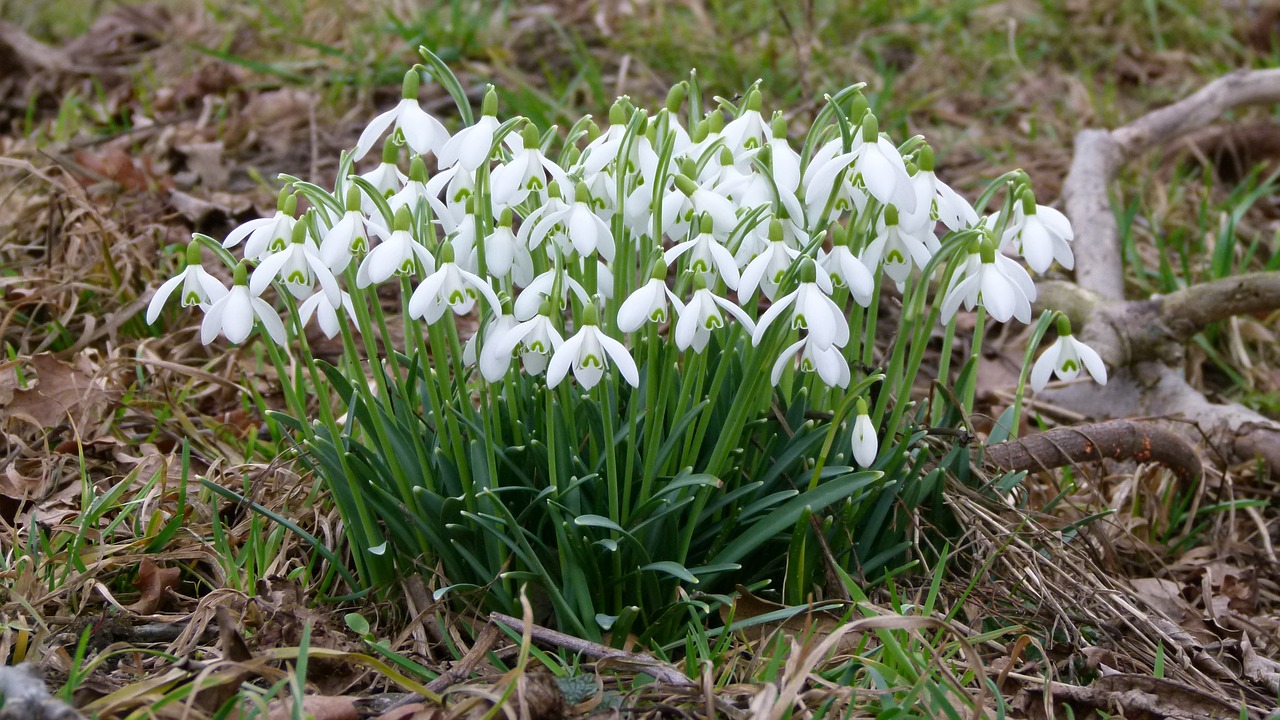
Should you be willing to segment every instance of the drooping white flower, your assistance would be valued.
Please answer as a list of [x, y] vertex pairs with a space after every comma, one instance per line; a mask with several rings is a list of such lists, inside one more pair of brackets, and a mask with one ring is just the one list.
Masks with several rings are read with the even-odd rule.
[[317, 281], [333, 306], [340, 304], [340, 290], [337, 280], [320, 255], [317, 247], [309, 235], [306, 222], [299, 222], [294, 225], [291, 241], [284, 249], [266, 256], [253, 271], [250, 282], [250, 293], [258, 297], [274, 280], [279, 279], [294, 298], [301, 299], [309, 296]]
[[437, 155], [441, 167], [448, 167], [457, 164], [467, 171], [472, 172], [488, 161], [493, 148], [495, 134], [501, 123], [497, 119], [497, 94], [493, 86], [489, 86], [483, 100], [481, 117], [470, 126], [459, 131], [445, 143]]
[[508, 330], [496, 333], [493, 338], [486, 338], [486, 344], [481, 350], [480, 366], [482, 374], [491, 382], [497, 382], [506, 372], [513, 354], [518, 350], [526, 372], [535, 375], [541, 374], [547, 367], [551, 354], [561, 346], [563, 339], [550, 319], [552, 304], [544, 300], [540, 309], [533, 317], [515, 324]]
[[617, 313], [617, 326], [620, 331], [626, 333], [634, 332], [647, 322], [665, 323], [669, 317], [669, 304], [675, 306], [678, 312], [682, 311], [683, 305], [679, 299], [668, 287], [665, 280], [666, 268], [660, 264], [655, 264], [654, 273], [650, 280], [635, 291], [624, 300]]
[[934, 172], [935, 162], [933, 150], [925, 144], [917, 153], [917, 172], [911, 176], [911, 182], [917, 198], [915, 212], [901, 221], [911, 229], [927, 225], [926, 230], [933, 232], [932, 222], [941, 221], [951, 232], [978, 225], [979, 217], [969, 202], [936, 177]]
[[418, 102], [420, 77], [416, 68], [406, 72], [402, 87], [402, 99], [395, 107], [375, 117], [362, 133], [352, 154], [352, 162], [357, 162], [364, 157], [388, 128], [398, 129], [409, 146], [416, 154], [438, 153], [449, 139], [448, 133], [440, 122], [422, 109]]
[[993, 241], [983, 240], [975, 243], [964, 263], [953, 273], [940, 306], [940, 320], [944, 324], [949, 322], [962, 303], [969, 310], [981, 304], [990, 316], [998, 322], [1006, 322], [1012, 317], [1029, 324], [1031, 317], [1031, 303], [1036, 297], [1035, 287], [1025, 269], [1015, 262], [996, 252]]
[[248, 283], [247, 269], [243, 262], [235, 268], [232, 288], [220, 299], [214, 302], [204, 317], [201, 327], [201, 342], [207, 345], [221, 334], [234, 344], [242, 343], [248, 337], [256, 322], [260, 323], [272, 341], [282, 346], [287, 342], [286, 332], [280, 317], [272, 307], [250, 290]]
[[693, 280], [694, 290], [691, 299], [678, 310], [679, 316], [674, 329], [674, 340], [679, 349], [684, 350], [692, 347], [695, 352], [701, 352], [705, 347], [710, 337], [711, 331], [724, 327], [724, 319], [721, 310], [730, 314], [749, 334], [755, 331], [755, 325], [748, 315], [737, 305], [715, 294], [708, 288], [700, 275], [695, 275]]
[[[913, 265], [922, 269], [927, 265], [932, 256], [932, 252], [921, 236], [908, 232], [899, 222], [898, 210], [894, 205], [888, 205], [881, 216], [878, 235], [867, 247], [863, 254], [863, 260], [866, 266], [871, 269], [883, 268], [884, 272], [894, 281], [901, 291], [910, 275]], [[927, 236], [933, 240], [932, 231], [924, 231]]]
[[583, 304], [588, 304], [588, 294], [581, 284], [566, 273], [553, 268], [535, 277], [524, 289], [516, 299], [514, 306], [514, 314], [516, 318], [523, 321], [535, 317], [543, 301], [551, 296], [557, 281], [559, 281], [559, 309], [563, 310], [567, 305], [569, 293], [573, 292]]
[[812, 340], [813, 335], [808, 335], [787, 347], [775, 361], [771, 373], [771, 383], [776, 386], [780, 382], [783, 372], [795, 356], [796, 352], [800, 350], [800, 369], [805, 372], [817, 372], [822, 381], [831, 387], [847, 387], [851, 377], [850, 369], [840, 347], [834, 344], [823, 348]]
[[244, 254], [246, 258], [256, 260], [271, 252], [276, 252], [284, 248], [291, 237], [296, 218], [297, 198], [285, 188], [280, 191], [276, 212], [272, 217], [252, 220], [235, 228], [223, 241], [223, 248], [232, 248], [246, 240]]
[[894, 205], [905, 213], [914, 213], [916, 208], [916, 196], [902, 156], [894, 146], [879, 133], [878, 119], [868, 112], [853, 140], [853, 148], [850, 152], [837, 155], [816, 169], [806, 190], [806, 206], [822, 206], [836, 186], [835, 181], [841, 172], [852, 165], [852, 176], [847, 179], [864, 188], [873, 197], [884, 205]]
[[321, 330], [327, 338], [332, 339], [341, 332], [340, 319], [338, 313], [339, 306], [345, 313], [347, 318], [353, 328], [357, 327], [354, 309], [350, 295], [344, 291], [340, 293], [340, 300], [337, 306], [333, 305], [324, 290], [318, 290], [303, 301], [298, 307], [299, 317], [299, 324], [305, 326], [314, 315]]
[[[358, 176], [368, 182], [383, 199], [388, 199], [400, 191], [408, 180], [408, 176], [401, 172], [397, 164], [400, 150], [393, 137], [389, 137], [384, 144], [381, 163], [372, 170]], [[377, 205], [371, 197], [362, 193], [359, 210], [369, 217], [375, 217], [378, 212]], [[351, 211], [349, 204], [346, 209]]]
[[387, 198], [387, 204], [393, 216], [403, 208], [416, 213], [420, 201], [430, 203], [434, 198], [427, 185], [427, 176], [425, 163], [421, 155], [416, 155], [411, 159], [408, 179], [400, 190]]
[[860, 397], [857, 402], [856, 416], [852, 428], [852, 448], [854, 459], [858, 465], [865, 468], [873, 465], [879, 450], [879, 443], [875, 427], [870, 418], [866, 402]]
[[1019, 203], [1015, 205], [1013, 217], [1004, 232], [1001, 242], [1002, 247], [1011, 245], [1024, 258], [1031, 269], [1040, 274], [1045, 273], [1056, 259], [1065, 269], [1072, 269], [1074, 261], [1070, 244], [1074, 235], [1068, 219], [1060, 212], [1050, 207], [1037, 205], [1030, 189], [1024, 189]]
[[495, 205], [510, 207], [524, 202], [531, 193], [541, 196], [548, 183], [547, 176], [553, 181], [559, 182], [562, 187], [569, 186], [568, 176], [562, 168], [543, 154], [540, 144], [540, 138], [535, 126], [527, 124], [521, 134], [510, 133], [506, 138], [506, 142], [511, 151], [510, 160], [494, 169], [491, 175], [491, 191]]
[[411, 316], [425, 319], [429, 324], [438, 321], [446, 309], [452, 309], [456, 316], [464, 314], [472, 309], [478, 296], [482, 296], [496, 312], [500, 307], [500, 301], [487, 281], [459, 267], [455, 261], [454, 250], [451, 242], [446, 241], [440, 248], [440, 266], [416, 288], [407, 305]]
[[585, 183], [578, 182], [575, 191], [575, 201], [564, 209], [555, 212], [543, 214], [531, 232], [531, 238], [546, 237], [556, 225], [563, 227], [571, 247], [584, 258], [598, 252], [600, 257], [609, 262], [614, 258], [615, 247], [612, 232], [607, 224], [594, 212], [590, 192]]
[[850, 333], [848, 323], [842, 311], [828, 295], [832, 290], [831, 280], [824, 274], [820, 273], [811, 259], [803, 258], [800, 267], [800, 283], [796, 290], [775, 300], [760, 318], [752, 335], [752, 345], [759, 345], [769, 327], [790, 308], [791, 328], [807, 330], [811, 341], [823, 350], [834, 345], [842, 347], [848, 343]]
[[[475, 366], [477, 359], [477, 341], [483, 337], [484, 347], [480, 350], [481, 360], [481, 374], [490, 382], [496, 382], [501, 379], [510, 363], [511, 351], [500, 357], [501, 363], [499, 368], [494, 358], [489, 357], [489, 346], [502, 336], [516, 327], [518, 323], [515, 317], [504, 311], [508, 308], [494, 308], [498, 315], [485, 324], [481, 331], [473, 334], [463, 346], [463, 364], [468, 367]], [[486, 372], [486, 361], [490, 363], [489, 372]]]
[[682, 255], [689, 254], [688, 269], [701, 275], [706, 285], [714, 285], [716, 278], [722, 279], [730, 289], [737, 289], [739, 282], [739, 272], [733, 255], [713, 236], [713, 221], [708, 213], [701, 216], [700, 231], [692, 239], [676, 244], [665, 252], [663, 259], [665, 265], [669, 267]]
[[416, 268], [416, 261], [429, 268], [435, 266], [435, 260], [429, 250], [415, 239], [410, 232], [413, 217], [407, 208], [401, 208], [396, 215], [393, 229], [389, 231], [372, 221], [367, 226], [382, 240], [363, 259], [357, 271], [357, 287], [363, 289], [373, 284], [380, 284], [396, 274], [412, 275]]
[[[527, 248], [521, 247], [512, 228], [513, 214], [510, 208], [505, 208], [499, 218], [497, 226], [493, 230], [482, 242], [485, 254], [486, 272], [496, 278], [503, 278], [512, 272], [518, 251], [523, 250], [525, 257], [529, 255]], [[478, 254], [481, 243], [477, 243], [471, 250], [466, 267], [479, 267]], [[523, 278], [525, 285], [532, 277]]]
[[747, 93], [743, 111], [740, 115], [726, 124], [720, 134], [726, 146], [735, 156], [749, 150], [758, 149], [771, 130], [761, 114], [762, 98], [759, 89], [754, 86]]
[[836, 224], [830, 227], [833, 246], [830, 252], [823, 250], [819, 252], [818, 265], [829, 274], [835, 287], [847, 287], [855, 301], [864, 307], [869, 306], [874, 294], [874, 278], [869, 270], [858, 257], [853, 254], [849, 246], [849, 238], [843, 226]]
[[[670, 217], [671, 223], [668, 231], [674, 233], [673, 237], [683, 237], [687, 235], [691, 226], [704, 214], [710, 215], [713, 225], [713, 233], [720, 237], [727, 237], [737, 225], [737, 217], [735, 205], [723, 196], [701, 186], [683, 174], [677, 174], [673, 179], [679, 192], [672, 194], [672, 212], [668, 214], [668, 204], [664, 203], [663, 212], [665, 218]], [[663, 225], [668, 225], [665, 219]]]
[[369, 248], [368, 233], [366, 227], [366, 220], [361, 209], [363, 195], [357, 187], [351, 186], [347, 192], [346, 210], [336, 223], [325, 232], [319, 246], [319, 255], [327, 267], [335, 274], [341, 274], [350, 263], [354, 255], [359, 254], [363, 255]]
[[1073, 337], [1069, 320], [1061, 314], [1058, 319], [1058, 339], [1044, 351], [1033, 366], [1029, 379], [1032, 388], [1038, 392], [1044, 389], [1052, 374], [1064, 381], [1075, 380], [1083, 366], [1099, 385], [1105, 385], [1107, 381], [1107, 373], [1105, 365], [1098, 353], [1087, 345]]
[[638, 370], [634, 360], [623, 344], [605, 334], [598, 326], [597, 311], [594, 304], [588, 303], [582, 313], [581, 326], [574, 335], [566, 340], [554, 351], [547, 369], [547, 387], [557, 387], [571, 368], [578, 383], [585, 389], [590, 389], [598, 383], [611, 360], [627, 383], [637, 388], [639, 384]]
[[148, 305], [146, 320], [148, 324], [153, 324], [159, 316], [165, 304], [174, 291], [181, 284], [180, 302], [183, 307], [197, 305], [207, 312], [211, 305], [224, 297], [228, 291], [220, 282], [204, 269], [200, 263], [200, 251], [198, 242], [194, 240], [188, 244], [186, 255], [186, 266], [178, 274], [164, 282], [156, 291]]

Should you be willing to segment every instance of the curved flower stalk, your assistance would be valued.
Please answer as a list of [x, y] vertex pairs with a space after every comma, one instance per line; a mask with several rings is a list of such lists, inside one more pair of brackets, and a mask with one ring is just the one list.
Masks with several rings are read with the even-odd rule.
[[154, 324], [172, 293], [181, 285], [180, 302], [183, 307], [198, 306], [207, 312], [211, 305], [222, 299], [228, 293], [227, 288], [200, 265], [200, 249], [198, 241], [192, 240], [188, 245], [186, 251], [186, 266], [178, 274], [164, 282], [157, 290], [148, 304], [146, 318], [147, 324]]
[[1057, 322], [1058, 339], [1044, 351], [1033, 366], [1029, 379], [1031, 387], [1038, 392], [1044, 389], [1053, 374], [1063, 381], [1075, 380], [1083, 367], [1099, 385], [1107, 385], [1107, 373], [1105, 365], [1098, 353], [1087, 345], [1072, 336], [1070, 321], [1063, 315], [1059, 315]]
[[227, 294], [213, 304], [205, 315], [201, 327], [201, 342], [208, 345], [220, 334], [235, 345], [245, 341], [256, 324], [260, 324], [272, 341], [281, 346], [286, 344], [287, 338], [284, 326], [275, 310], [249, 288], [247, 268], [244, 263], [239, 263], [234, 270], [233, 284]]
[[406, 72], [402, 86], [402, 99], [395, 107], [375, 117], [365, 129], [358, 140], [352, 156], [353, 161], [360, 161], [388, 129], [392, 128], [403, 136], [406, 144], [417, 154], [438, 153], [449, 139], [449, 135], [440, 122], [422, 109], [418, 102], [418, 95], [421, 79], [416, 67]]

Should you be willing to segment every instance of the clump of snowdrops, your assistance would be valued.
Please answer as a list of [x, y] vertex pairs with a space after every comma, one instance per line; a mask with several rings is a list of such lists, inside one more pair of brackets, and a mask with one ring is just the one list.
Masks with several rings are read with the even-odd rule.
[[[803, 137], [792, 134], [786, 114], [766, 111], [759, 88], [705, 107], [694, 73], [654, 112], [619, 97], [603, 126], [586, 116], [565, 132], [499, 116], [496, 91], [487, 87], [478, 119], [450, 70], [424, 49], [427, 64], [406, 73], [401, 102], [369, 123], [329, 190], [285, 175], [277, 214], [236, 227], [221, 243], [198, 234], [188, 248], [186, 269], [159, 289], [148, 312], [153, 322], [174, 290], [203, 312], [202, 340], [243, 343], [258, 329], [279, 374], [290, 410], [273, 417], [298, 444], [300, 459], [322, 479], [339, 511], [361, 589], [388, 587], [398, 573], [422, 572], [437, 591], [513, 612], [525, 588], [542, 621], [588, 638], [634, 633], [651, 646], [680, 638], [687, 622], [703, 622], [737, 584], [778, 588], [784, 601], [799, 604], [821, 590], [818, 532], [851, 582], [872, 582], [909, 561], [906, 513], [937, 503], [943, 471], [969, 463], [968, 449], [925, 442], [928, 427], [959, 427], [971, 406], [981, 335], [989, 321], [1032, 323], [1032, 274], [1071, 264], [1071, 228], [1062, 214], [1037, 203], [1025, 173], [1005, 173], [972, 204], [936, 177], [933, 149], [918, 135], [898, 145], [885, 135], [857, 85], [830, 96]], [[1060, 321], [1060, 338], [1030, 374], [1034, 386], [1087, 369], [1105, 383], [1105, 367]], [[911, 396], [933, 329], [944, 326], [939, 379], [952, 390], [923, 402]], [[456, 99], [462, 127], [452, 134], [417, 101], [423, 78], [438, 80]], [[336, 365], [317, 360], [307, 345], [307, 324], [344, 345]], [[977, 336], [957, 345], [955, 316], [961, 307], [978, 313]], [[887, 350], [877, 318], [889, 302], [901, 320]], [[201, 267], [208, 254], [233, 268], [230, 289]], [[952, 345], [968, 348], [967, 363], [952, 371]], [[1047, 312], [1036, 322], [1033, 346], [1054, 322]]]

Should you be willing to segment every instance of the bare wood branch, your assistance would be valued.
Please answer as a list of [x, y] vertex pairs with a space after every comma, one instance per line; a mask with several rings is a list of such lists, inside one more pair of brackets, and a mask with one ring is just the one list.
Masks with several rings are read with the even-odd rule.
[[1113, 299], [1123, 299], [1124, 289], [1118, 230], [1107, 191], [1120, 166], [1148, 149], [1166, 145], [1208, 124], [1230, 109], [1242, 106], [1280, 102], [1280, 69], [1235, 72], [1218, 79], [1183, 100], [1150, 113], [1116, 130], [1085, 130], [1076, 135], [1074, 158], [1063, 188], [1067, 213], [1077, 233], [1075, 277], [1082, 287]]
[[1124, 420], [1118, 420], [1078, 426], [1056, 428], [1024, 438], [1000, 443], [986, 447], [987, 457], [996, 465], [1005, 470], [1035, 471], [1070, 466], [1078, 463], [1106, 459], [1157, 463], [1169, 468], [1187, 484], [1198, 482], [1203, 472], [1201, 462], [1191, 445], [1177, 432], [1149, 423]]

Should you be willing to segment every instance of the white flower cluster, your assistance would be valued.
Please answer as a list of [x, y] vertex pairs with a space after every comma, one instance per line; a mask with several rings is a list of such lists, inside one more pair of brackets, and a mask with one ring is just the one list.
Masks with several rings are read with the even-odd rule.
[[[1008, 216], [980, 218], [971, 205], [935, 176], [933, 152], [918, 139], [895, 147], [857, 92], [844, 130], [831, 123], [815, 127], [803, 147], [791, 142], [782, 114], [764, 115], [759, 91], [752, 88], [737, 108], [716, 108], [685, 126], [678, 115], [689, 89], [684, 82], [673, 90], [666, 107], [651, 115], [620, 97], [603, 132], [584, 121], [556, 162], [545, 151], [552, 138], [521, 118], [502, 124], [496, 116], [496, 95], [489, 89], [478, 121], [452, 135], [417, 103], [419, 69], [407, 73], [401, 103], [372, 120], [350, 158], [358, 163], [385, 137], [381, 161], [362, 174], [340, 178], [331, 196], [299, 217], [296, 196], [284, 191], [276, 215], [244, 224], [225, 237], [225, 248], [245, 247], [232, 288], [226, 289], [199, 266], [199, 251], [188, 252], [188, 268], [159, 288], [147, 313], [151, 322], [180, 283], [182, 303], [206, 310], [201, 337], [207, 344], [219, 334], [241, 343], [258, 322], [275, 342], [285, 342], [285, 328], [260, 294], [275, 282], [297, 300], [300, 326], [314, 317], [329, 337], [341, 332], [341, 315], [353, 316], [351, 294], [403, 276], [419, 279], [406, 306], [410, 315], [435, 324], [447, 311], [466, 315], [482, 300], [480, 343], [468, 342], [467, 357], [491, 383], [503, 379], [514, 359], [555, 387], [571, 370], [581, 387], [592, 388], [611, 365], [631, 386], [639, 385], [638, 368], [625, 341], [670, 325], [667, 337], [680, 351], [703, 352], [714, 333], [732, 319], [758, 346], [774, 325], [800, 333], [771, 366], [774, 383], [798, 355], [801, 370], [817, 373], [828, 386], [849, 386], [847, 297], [866, 307], [877, 293], [876, 276], [881, 272], [900, 288], [942, 248], [938, 234], [974, 229], [969, 255], [954, 268], [942, 291], [941, 316], [947, 323], [959, 307], [983, 307], [996, 321], [1029, 321], [1036, 288], [1014, 254], [1041, 274], [1055, 261], [1070, 268], [1072, 231], [1061, 213], [1036, 203], [1024, 185]], [[409, 150], [408, 173], [402, 171], [404, 147]]]

